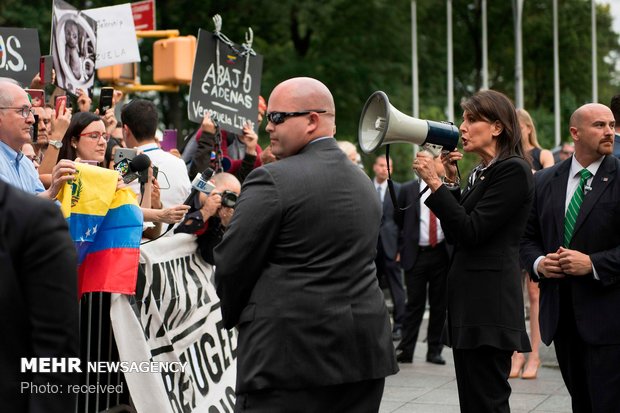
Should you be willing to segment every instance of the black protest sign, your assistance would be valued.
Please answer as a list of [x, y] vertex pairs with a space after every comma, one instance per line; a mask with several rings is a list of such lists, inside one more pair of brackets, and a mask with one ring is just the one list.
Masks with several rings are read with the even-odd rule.
[[0, 28], [0, 77], [6, 77], [14, 79], [18, 81], [25, 86], [29, 86], [39, 70], [40, 47], [39, 46], [38, 31], [35, 29], [13, 28]]
[[52, 42], [51, 51], [56, 72], [57, 86], [75, 95], [79, 87], [86, 92], [93, 87], [95, 74], [96, 44], [96, 32], [97, 26], [96, 21], [82, 13], [67, 3], [61, 0], [54, 0], [53, 5], [52, 32]]
[[213, 33], [200, 29], [198, 35], [198, 40], [189, 98], [188, 111], [189, 119], [194, 122], [201, 123], [206, 110], [212, 119], [216, 120], [222, 129], [234, 133], [241, 134], [245, 120], [253, 122], [255, 132], [258, 128], [258, 98], [260, 90], [263, 59], [262, 55], [245, 53], [243, 47], [236, 45], [229, 45], [222, 41]]

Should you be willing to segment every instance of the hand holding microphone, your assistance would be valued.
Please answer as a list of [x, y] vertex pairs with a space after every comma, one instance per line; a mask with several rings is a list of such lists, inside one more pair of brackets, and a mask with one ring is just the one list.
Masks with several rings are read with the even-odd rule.
[[141, 154], [130, 160], [124, 159], [114, 168], [120, 173], [123, 178], [123, 182], [127, 184], [138, 178], [140, 183], [146, 183], [148, 179], [148, 169], [152, 163], [150, 159], [146, 154]]

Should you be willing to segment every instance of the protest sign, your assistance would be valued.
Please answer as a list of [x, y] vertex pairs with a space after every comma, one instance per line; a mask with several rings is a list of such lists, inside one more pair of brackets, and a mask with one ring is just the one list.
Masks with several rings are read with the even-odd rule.
[[77, 87], [86, 91], [93, 87], [94, 81], [97, 40], [96, 35], [97, 25], [94, 20], [62, 0], [54, 0], [53, 6], [52, 29], [52, 48], [51, 52], [54, 62], [54, 67], [56, 71], [57, 85], [61, 88], [73, 94], [77, 94]]
[[263, 59], [261, 55], [251, 53], [244, 47], [234, 44], [228, 44], [213, 33], [200, 29], [198, 35], [198, 41], [188, 104], [189, 119], [194, 122], [201, 123], [205, 112], [208, 111], [213, 119], [217, 121], [222, 129], [233, 133], [242, 134], [243, 126], [246, 120], [253, 122], [254, 130], [258, 130], [257, 118], [258, 114], [258, 98], [260, 90]]
[[132, 362], [155, 362], [171, 364], [178, 362], [180, 367], [176, 371], [148, 372], [129, 372], [125, 374], [133, 402], [138, 412], [181, 413], [233, 412], [235, 396], [237, 333], [224, 329], [219, 302], [212, 280], [212, 268], [196, 253], [197, 245], [194, 235], [177, 234], [170, 237], [165, 237], [141, 246], [141, 273], [138, 278], [135, 298], [125, 295], [114, 295], [110, 313], [121, 361]]
[[132, 2], [131, 5], [135, 28], [137, 30], [147, 31], [152, 30], [156, 30], [156, 17], [155, 0], [143, 0], [145, 1]]
[[40, 51], [38, 33], [36, 29], [19, 28], [0, 28], [0, 76], [15, 79], [27, 87], [39, 71], [39, 63]]
[[127, 4], [84, 10], [83, 13], [95, 20], [97, 24], [97, 50], [95, 63], [96, 69], [108, 66], [119, 64], [138, 62], [141, 60], [136, 35], [131, 6], [128, 2]]

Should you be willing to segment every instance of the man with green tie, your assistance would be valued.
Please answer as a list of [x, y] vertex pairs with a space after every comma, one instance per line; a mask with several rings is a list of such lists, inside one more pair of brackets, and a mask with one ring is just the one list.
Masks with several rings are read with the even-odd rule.
[[520, 253], [523, 266], [540, 285], [540, 327], [543, 342], [548, 345], [553, 341], [563, 378], [571, 396], [573, 412], [616, 412], [620, 402], [618, 367], [620, 363], [620, 294], [620, 162], [613, 154], [615, 120], [611, 110], [603, 104], [591, 103], [579, 107], [570, 117], [570, 132], [574, 142], [575, 151], [574, 156], [535, 174], [536, 194]]

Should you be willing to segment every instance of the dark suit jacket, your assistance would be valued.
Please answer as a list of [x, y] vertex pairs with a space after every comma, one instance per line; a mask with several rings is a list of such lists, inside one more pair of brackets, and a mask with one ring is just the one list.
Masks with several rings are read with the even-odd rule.
[[[33, 196], [0, 181], [0, 324], [4, 330], [0, 338], [0, 410], [10, 412], [60, 412], [64, 413], [74, 411], [76, 398], [66, 393], [66, 384], [79, 381], [79, 374], [47, 373], [20, 373], [20, 357], [79, 357], [77, 274], [77, 261], [75, 249], [69, 235], [67, 226], [57, 206], [50, 201]], [[65, 394], [36, 393], [30, 391], [20, 392], [20, 381], [42, 384], [62, 385]]]
[[[599, 276], [600, 282], [590, 275], [560, 279], [544, 279], [540, 281], [540, 325], [543, 342], [549, 345], [555, 336], [559, 318], [560, 299], [559, 290], [561, 283], [571, 283], [572, 304], [578, 331], [585, 342], [597, 345], [620, 344], [620, 161], [612, 156], [606, 156], [592, 181], [592, 190], [586, 194], [577, 219], [570, 248], [588, 254]], [[535, 174], [536, 195], [526, 232], [521, 245], [521, 257], [525, 269], [531, 270], [536, 259], [558, 249], [563, 243], [566, 190], [572, 157], [565, 161]]]
[[448, 276], [447, 286], [448, 294], [448, 331], [447, 344], [457, 349], [472, 349], [483, 345], [487, 345], [506, 350], [530, 351], [529, 340], [525, 328], [519, 257], [519, 241], [523, 233], [532, 203], [534, 190], [533, 179], [530, 167], [526, 161], [516, 156], [495, 163], [484, 171], [472, 188], [461, 195], [459, 190], [451, 191], [443, 185], [425, 201], [440, 220], [447, 240], [454, 244], [454, 254]]
[[[403, 211], [394, 214], [394, 218], [396, 223], [399, 228], [398, 247], [400, 255], [400, 262], [403, 269], [407, 271], [412, 269], [416, 261], [419, 251], [419, 245], [421, 212], [419, 196], [420, 184], [418, 180], [413, 180], [401, 185], [398, 200], [399, 208], [408, 208]], [[452, 252], [452, 248], [446, 241], [446, 250], [450, 256]]]
[[[380, 240], [386, 256], [394, 260], [398, 252], [398, 236], [399, 230], [394, 218], [395, 210], [388, 187], [385, 192], [382, 208], [382, 214], [380, 230]], [[395, 196], [398, 198], [400, 191], [400, 184], [393, 181]]]
[[222, 241], [215, 249], [215, 280], [225, 326], [239, 328], [238, 346], [237, 393], [269, 388], [292, 389], [339, 384], [384, 377], [398, 371], [394, 354], [389, 317], [376, 277], [374, 264], [381, 211], [376, 191], [368, 177], [344, 155], [332, 138], [307, 144], [298, 154], [254, 170], [244, 183], [234, 216]]

